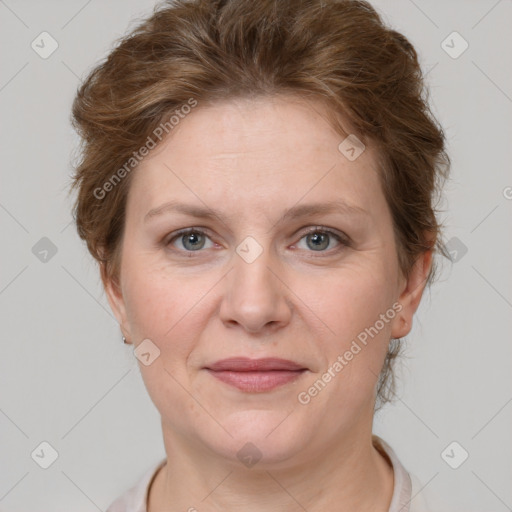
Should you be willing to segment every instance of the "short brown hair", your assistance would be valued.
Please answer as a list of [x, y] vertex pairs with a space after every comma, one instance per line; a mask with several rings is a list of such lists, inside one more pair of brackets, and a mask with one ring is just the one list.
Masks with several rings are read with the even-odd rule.
[[[436, 248], [445, 255], [435, 214], [435, 200], [450, 167], [443, 132], [430, 110], [423, 76], [416, 51], [406, 37], [385, 25], [373, 7], [366, 1], [346, 0], [177, 0], [157, 6], [152, 14], [121, 40], [102, 63], [93, 69], [78, 91], [72, 108], [73, 124], [83, 141], [71, 189], [79, 189], [73, 212], [79, 234], [105, 274], [116, 282], [119, 276], [121, 243], [124, 227], [126, 199], [133, 173], [127, 173], [100, 199], [95, 191], [103, 187], [171, 114], [192, 99], [204, 104], [226, 99], [287, 94], [320, 100], [330, 107], [332, 124], [343, 136], [347, 136], [336, 115], [341, 114], [361, 142], [374, 144], [377, 149], [382, 187], [393, 218], [399, 264], [404, 275], [408, 275], [417, 257], [425, 251]], [[392, 339], [378, 386], [378, 398], [383, 404], [393, 391], [391, 365], [398, 352], [398, 344]], [[434, 265], [427, 280], [433, 278]]]

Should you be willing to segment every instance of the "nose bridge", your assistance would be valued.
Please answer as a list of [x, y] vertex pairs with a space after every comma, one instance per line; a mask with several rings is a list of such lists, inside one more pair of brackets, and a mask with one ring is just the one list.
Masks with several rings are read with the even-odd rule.
[[248, 330], [256, 331], [271, 323], [282, 323], [288, 318], [289, 310], [284, 296], [285, 288], [275, 274], [276, 263], [267, 241], [262, 238], [258, 241], [252, 237], [246, 237], [236, 248], [236, 253], [233, 258], [233, 270], [228, 274], [227, 287], [223, 300], [221, 312], [224, 321], [235, 322], [242, 325]]
[[264, 246], [260, 245], [256, 246], [256, 242], [249, 240], [244, 240], [236, 249], [236, 254], [233, 260], [234, 266], [234, 270], [232, 278], [234, 283], [247, 286], [252, 289], [253, 293], [261, 291], [270, 292], [271, 285], [269, 278], [271, 274], [269, 269], [272, 259], [268, 245]]
[[236, 254], [233, 261], [235, 266], [232, 278], [232, 285], [235, 292], [242, 303], [248, 304], [252, 301], [269, 301], [274, 297], [276, 292], [275, 288], [276, 283], [272, 282], [275, 278], [272, 274], [269, 269], [272, 263], [272, 258], [270, 249], [268, 244], [260, 238], [260, 242], [256, 241], [253, 237], [247, 237], [236, 247]]

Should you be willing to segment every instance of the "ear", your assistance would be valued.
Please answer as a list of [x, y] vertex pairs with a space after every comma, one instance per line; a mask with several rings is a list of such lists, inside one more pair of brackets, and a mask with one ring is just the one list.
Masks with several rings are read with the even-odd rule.
[[106, 268], [104, 263], [100, 263], [100, 272], [103, 285], [110, 306], [119, 324], [124, 337], [127, 339], [127, 343], [131, 343], [131, 337], [124, 299], [121, 287], [118, 281], [111, 276], [107, 275]]
[[400, 338], [405, 336], [411, 331], [413, 316], [419, 306], [425, 287], [428, 276], [432, 263], [433, 250], [429, 249], [418, 256], [413, 266], [407, 279], [403, 278], [401, 286], [403, 288], [397, 301], [401, 304], [402, 308], [394, 320], [391, 334], [393, 338]]

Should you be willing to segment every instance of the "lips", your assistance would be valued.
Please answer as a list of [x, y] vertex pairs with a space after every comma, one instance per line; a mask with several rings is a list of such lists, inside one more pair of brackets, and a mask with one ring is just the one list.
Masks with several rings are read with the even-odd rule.
[[213, 371], [231, 371], [238, 372], [261, 371], [275, 371], [284, 370], [288, 371], [305, 370], [306, 368], [292, 361], [276, 358], [270, 358], [252, 359], [244, 357], [236, 357], [217, 361], [217, 362], [207, 366], [207, 368]]
[[217, 361], [204, 368], [215, 378], [242, 391], [256, 393], [266, 392], [294, 381], [307, 371], [306, 367], [292, 361], [276, 358], [272, 358], [252, 359], [244, 357], [237, 357]]

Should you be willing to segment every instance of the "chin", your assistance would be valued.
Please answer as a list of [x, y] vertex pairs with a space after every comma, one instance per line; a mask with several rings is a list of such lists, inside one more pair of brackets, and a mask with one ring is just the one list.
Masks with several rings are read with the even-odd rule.
[[291, 459], [303, 453], [309, 442], [308, 430], [305, 425], [298, 425], [293, 413], [287, 418], [287, 413], [281, 410], [247, 410], [231, 414], [220, 422], [233, 437], [226, 434], [220, 437], [211, 438], [211, 430], [204, 432], [203, 443], [220, 456], [235, 463], [239, 467], [241, 462], [249, 468], [255, 466], [259, 469], [276, 469], [280, 467], [284, 468]]

